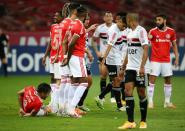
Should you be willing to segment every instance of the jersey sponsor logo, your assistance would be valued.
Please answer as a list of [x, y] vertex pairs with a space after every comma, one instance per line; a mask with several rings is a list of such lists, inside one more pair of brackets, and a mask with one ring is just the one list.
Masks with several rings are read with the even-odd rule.
[[172, 42], [168, 39], [156, 39], [156, 42]]
[[137, 54], [137, 49], [128, 49], [128, 54]]

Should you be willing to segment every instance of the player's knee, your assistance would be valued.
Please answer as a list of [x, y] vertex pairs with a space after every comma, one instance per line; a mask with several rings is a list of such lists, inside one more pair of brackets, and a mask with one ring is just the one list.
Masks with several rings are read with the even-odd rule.
[[112, 80], [114, 80], [113, 83], [114, 83], [114, 87], [120, 87], [120, 79], [117, 77], [116, 77]]
[[128, 88], [125, 88], [125, 92], [124, 90], [125, 94], [125, 96], [132, 96], [133, 94], [132, 95], [132, 90]]
[[88, 81], [87, 77], [82, 77], [84, 78], [79, 78], [78, 81], [80, 83], [88, 83]]
[[140, 88], [137, 90], [139, 98], [142, 97], [140, 98], [145, 98], [146, 97], [145, 88]]
[[149, 78], [149, 80], [151, 84], [155, 84], [156, 76], [150, 75]]
[[165, 77], [164, 80], [165, 80], [165, 84], [171, 84], [171, 77]]

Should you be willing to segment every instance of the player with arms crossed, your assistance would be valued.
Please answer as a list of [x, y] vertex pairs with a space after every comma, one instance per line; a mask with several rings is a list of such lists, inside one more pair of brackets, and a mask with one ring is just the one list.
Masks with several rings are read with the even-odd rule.
[[42, 84], [39, 84], [37, 89], [36, 90], [34, 86], [28, 86], [18, 92], [18, 100], [20, 107], [20, 108], [19, 112], [21, 116], [29, 117], [30, 116], [43, 116], [48, 114], [49, 110], [48, 108], [41, 108], [43, 107], [43, 103], [42, 99], [44, 100], [49, 96], [51, 89], [50, 85], [49, 85], [45, 83], [40, 83]]
[[127, 41], [128, 45], [127, 56], [122, 67], [123, 70], [126, 69], [125, 74], [125, 91], [126, 109], [128, 120], [121, 126], [117, 128], [120, 129], [129, 129], [136, 128], [136, 124], [134, 121], [134, 108], [135, 104], [134, 103], [134, 99], [133, 95], [134, 87], [137, 87], [137, 92], [139, 97], [140, 103], [139, 101], [141, 116], [140, 127], [138, 128], [147, 128], [146, 120], [147, 112], [147, 99], [145, 91], [146, 86], [145, 83], [145, 65], [148, 58], [148, 42], [147, 33], [145, 29], [141, 26], [139, 24], [138, 19], [138, 14], [134, 13], [129, 13], [127, 16], [127, 23], [129, 28], [130, 26], [131, 30], [127, 36]]
[[172, 90], [172, 85], [171, 78], [173, 74], [172, 71], [172, 69], [170, 61], [170, 54], [171, 44], [175, 55], [175, 63], [174, 61], [175, 66], [178, 66], [179, 62], [178, 50], [176, 42], [176, 35], [175, 30], [171, 28], [166, 25], [167, 18], [166, 15], [160, 14], [155, 17], [157, 27], [154, 28], [150, 30], [149, 34], [149, 38], [151, 45], [152, 52], [151, 53], [151, 66], [152, 70], [149, 78], [149, 82], [148, 93], [149, 103], [148, 107], [150, 108], [154, 108], [153, 99], [154, 90], [156, 78], [161, 74], [164, 78], [164, 93], [165, 95], [164, 108], [175, 108], [175, 105], [173, 105], [170, 99], [171, 98]]
[[[100, 64], [103, 58], [103, 56], [107, 47], [108, 39], [108, 29], [115, 24], [113, 22], [113, 17], [111, 12], [107, 11], [108, 12], [105, 12], [103, 19], [105, 23], [102, 24], [98, 26], [93, 35], [92, 40], [92, 46], [99, 60], [98, 62], [99, 64], [100, 80], [100, 84], [101, 92], [107, 87], [105, 86], [111, 86], [112, 88], [112, 84], [110, 82], [108, 85], [106, 84], [106, 80], [108, 75], [108, 71], [106, 66], [104, 64]], [[115, 101], [114, 96], [112, 91], [111, 93], [111, 102], [114, 103]], [[97, 41], [99, 38], [99, 43], [100, 47], [98, 51], [97, 42]]]

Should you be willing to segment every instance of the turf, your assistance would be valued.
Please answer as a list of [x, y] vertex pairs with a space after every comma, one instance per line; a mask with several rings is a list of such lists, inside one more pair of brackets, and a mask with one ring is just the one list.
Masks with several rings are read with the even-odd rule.
[[[58, 130], [65, 131], [116, 131], [118, 126], [120, 126], [126, 119], [126, 112], [115, 112], [116, 105], [109, 102], [110, 95], [107, 95], [104, 110], [99, 110], [96, 106], [94, 101], [94, 97], [99, 93], [99, 77], [93, 77], [94, 82], [87, 99], [85, 104], [92, 110], [87, 115], [80, 119], [64, 118], [58, 117], [54, 115], [50, 115], [46, 117], [22, 118], [18, 116], [18, 110], [17, 97], [16, 92], [22, 88], [27, 85], [35, 85], [35, 86], [39, 83], [44, 81], [49, 82], [49, 76], [9, 76], [8, 78], [0, 77], [0, 131], [60, 131]], [[156, 83], [155, 98], [154, 96], [155, 104], [155, 108], [148, 111], [148, 129], [145, 131], [181, 131], [185, 130], [185, 95], [184, 77], [173, 77], [173, 101], [178, 108], [174, 110], [170, 109], [163, 109], [163, 101], [164, 97], [163, 92], [163, 82], [162, 78], [159, 78]], [[135, 94], [136, 105], [135, 112], [135, 120], [138, 124], [140, 117], [137, 95]], [[139, 130], [138, 128], [134, 131]]]

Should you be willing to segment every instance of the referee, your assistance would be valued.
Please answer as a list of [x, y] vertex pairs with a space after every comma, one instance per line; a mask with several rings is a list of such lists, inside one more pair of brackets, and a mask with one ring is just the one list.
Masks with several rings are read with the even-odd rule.
[[0, 28], [0, 59], [2, 63], [4, 72], [4, 74], [5, 78], [8, 74], [7, 69], [7, 62], [8, 64], [7, 57], [9, 48], [9, 44], [8, 41], [9, 43], [9, 38], [4, 32], [2, 28]]

